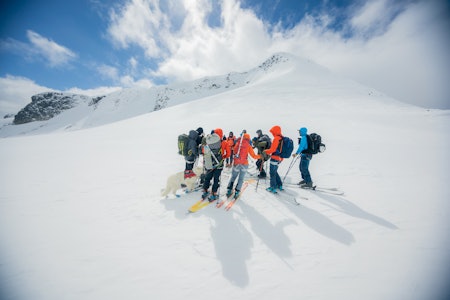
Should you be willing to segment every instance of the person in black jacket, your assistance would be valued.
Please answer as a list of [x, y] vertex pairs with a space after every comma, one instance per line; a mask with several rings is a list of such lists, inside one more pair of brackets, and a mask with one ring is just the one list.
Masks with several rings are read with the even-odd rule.
[[191, 130], [189, 133], [189, 139], [187, 149], [188, 147], [188, 154], [185, 158], [186, 165], [185, 166], [184, 178], [190, 178], [197, 175], [193, 172], [193, 169], [195, 162], [199, 155], [199, 146], [202, 140], [203, 136], [203, 130], [200, 126], [197, 130]]

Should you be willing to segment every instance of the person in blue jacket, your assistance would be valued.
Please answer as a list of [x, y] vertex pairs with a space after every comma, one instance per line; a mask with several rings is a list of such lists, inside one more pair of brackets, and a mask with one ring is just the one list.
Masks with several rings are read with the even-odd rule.
[[299, 154], [301, 158], [300, 162], [299, 167], [301, 174], [303, 180], [299, 182], [300, 187], [305, 188], [312, 188], [313, 184], [309, 170], [309, 165], [312, 158], [312, 154], [308, 152], [308, 142], [307, 128], [303, 127], [299, 131], [300, 135], [300, 139], [299, 146], [297, 150], [293, 155], [294, 158]]

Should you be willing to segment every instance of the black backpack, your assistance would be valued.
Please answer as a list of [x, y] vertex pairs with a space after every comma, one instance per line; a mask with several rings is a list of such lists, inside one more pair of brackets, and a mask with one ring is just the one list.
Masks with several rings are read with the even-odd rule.
[[265, 141], [266, 143], [265, 149], [270, 149], [271, 145], [271, 141], [270, 137], [266, 134], [263, 134], [261, 140], [261, 141]]
[[[315, 154], [324, 152], [326, 150], [326, 146], [322, 142], [321, 136], [320, 135], [315, 133], [310, 133], [312, 134], [307, 135], [308, 147], [306, 150], [302, 151], [302, 153], [311, 154]], [[299, 138], [299, 144], [301, 139], [302, 138]]]

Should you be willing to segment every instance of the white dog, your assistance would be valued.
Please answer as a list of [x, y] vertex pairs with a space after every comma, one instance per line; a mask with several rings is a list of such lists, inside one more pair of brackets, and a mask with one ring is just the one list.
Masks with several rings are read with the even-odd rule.
[[178, 189], [186, 187], [186, 191], [191, 191], [195, 186], [197, 180], [203, 172], [203, 168], [201, 167], [195, 167], [193, 170], [196, 176], [194, 176], [190, 178], [185, 179], [184, 176], [184, 171], [180, 172], [179, 172], [168, 177], [166, 185], [166, 188], [161, 192], [161, 196], [166, 197], [170, 194], [175, 194]]

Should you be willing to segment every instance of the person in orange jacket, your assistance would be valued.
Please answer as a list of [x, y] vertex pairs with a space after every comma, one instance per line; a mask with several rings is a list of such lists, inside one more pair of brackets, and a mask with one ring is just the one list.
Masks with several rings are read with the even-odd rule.
[[230, 130], [228, 138], [226, 140], [229, 146], [231, 151], [230, 155], [226, 160], [226, 167], [231, 167], [231, 166], [233, 162], [234, 155], [232, 154], [234, 153], [233, 149], [236, 141], [236, 137], [234, 135]]
[[[236, 185], [235, 190], [234, 198], [238, 197], [246, 174], [248, 169], [248, 154], [256, 160], [261, 158], [261, 156], [255, 154], [250, 141], [250, 135], [246, 133], [243, 136], [238, 138], [234, 147], [234, 151], [235, 155], [231, 177], [227, 187], [227, 197], [231, 197], [233, 186], [234, 186], [234, 182], [238, 177], [238, 181]], [[240, 142], [242, 138], [242, 143]]]
[[278, 173], [278, 168], [279, 164], [284, 160], [280, 155], [280, 151], [279, 147], [282, 136], [281, 127], [276, 125], [271, 128], [270, 132], [274, 137], [270, 148], [263, 151], [268, 155], [270, 155], [270, 166], [269, 170], [270, 178], [270, 187], [267, 188], [267, 191], [274, 193], [277, 193], [277, 189], [283, 190], [282, 183], [281, 179]]
[[214, 129], [214, 133], [218, 134], [221, 140], [222, 140], [222, 144], [221, 144], [223, 151], [223, 156], [224, 160], [225, 160], [230, 157], [231, 153], [231, 148], [227, 141], [225, 140], [223, 140], [223, 132], [221, 128], [216, 128], [218, 129]]
[[[213, 133], [207, 136], [205, 140], [205, 144], [203, 148], [204, 164], [206, 171], [205, 179], [203, 185], [203, 190], [202, 199], [206, 199], [207, 197], [210, 202], [217, 200], [218, 196], [217, 192], [220, 186], [220, 179], [224, 164], [224, 160], [230, 156], [231, 150], [227, 142], [222, 140], [223, 133], [222, 129], [218, 128], [213, 131]], [[212, 178], [213, 179], [213, 183], [210, 195], [209, 190]]]

